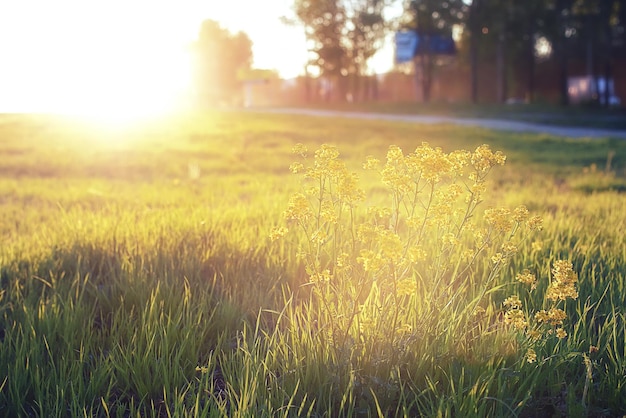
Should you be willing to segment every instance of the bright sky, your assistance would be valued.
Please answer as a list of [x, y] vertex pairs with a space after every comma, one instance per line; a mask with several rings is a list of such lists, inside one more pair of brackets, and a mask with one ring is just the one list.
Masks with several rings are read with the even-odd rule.
[[307, 55], [302, 27], [287, 27], [279, 21], [281, 16], [291, 16], [291, 0], [14, 0], [0, 0], [0, 112], [49, 112], [99, 114], [126, 114], [167, 110], [188, 91], [190, 78], [188, 45], [196, 39], [202, 20], [214, 19], [233, 32], [243, 30], [253, 41], [254, 66], [258, 68], [277, 69], [284, 78], [302, 74]]

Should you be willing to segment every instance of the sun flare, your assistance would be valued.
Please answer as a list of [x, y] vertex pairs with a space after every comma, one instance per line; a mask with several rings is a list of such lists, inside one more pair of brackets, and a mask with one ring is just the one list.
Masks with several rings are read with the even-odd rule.
[[0, 111], [71, 114], [116, 123], [171, 111], [186, 104], [190, 86], [190, 44], [197, 30], [196, 22], [171, 5], [150, 6], [146, 3], [89, 3], [74, 1], [61, 1], [53, 4], [21, 2], [10, 7], [2, 6], [4, 18], [0, 20], [0, 37], [13, 42], [0, 42], [0, 53], [11, 58], [1, 71], [0, 92], [3, 107], [11, 107]]

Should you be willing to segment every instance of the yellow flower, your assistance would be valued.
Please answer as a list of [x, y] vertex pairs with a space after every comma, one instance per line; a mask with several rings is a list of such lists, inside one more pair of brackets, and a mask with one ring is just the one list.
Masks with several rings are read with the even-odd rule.
[[320, 217], [322, 220], [331, 224], [336, 224], [338, 220], [337, 214], [333, 205], [333, 203], [329, 200], [325, 200], [321, 202], [320, 213]]
[[336, 262], [336, 266], [339, 268], [343, 268], [349, 266], [350, 262], [350, 255], [347, 253], [341, 253], [337, 258]]
[[408, 249], [408, 254], [410, 261], [415, 263], [416, 262], [425, 260], [427, 256], [427, 254], [425, 250], [418, 246], [413, 246]]
[[479, 172], [486, 172], [492, 167], [496, 165], [504, 165], [506, 160], [506, 156], [499, 151], [493, 153], [488, 145], [484, 144], [477, 148], [471, 156], [470, 160], [475, 169]]
[[457, 238], [454, 233], [445, 233], [441, 238], [443, 244], [446, 245], [450, 246], [454, 246], [458, 245], [460, 241]]
[[292, 153], [295, 154], [301, 155], [302, 157], [306, 157], [308, 151], [306, 146], [301, 143], [297, 143], [292, 149]]
[[417, 289], [417, 286], [415, 280], [410, 278], [406, 278], [401, 280], [397, 283], [397, 296], [408, 296], [415, 293]]
[[284, 236], [288, 231], [287, 227], [282, 226], [281, 227], [277, 227], [272, 230], [269, 235], [271, 241], [275, 241]]
[[558, 308], [552, 308], [547, 311], [543, 310], [536, 312], [535, 317], [538, 323], [547, 323], [551, 325], [562, 325], [564, 321], [567, 317], [566, 313], [562, 310]]
[[533, 363], [537, 361], [537, 355], [534, 349], [530, 348], [529, 348], [526, 354], [526, 361], [529, 363]]
[[516, 295], [512, 295], [504, 300], [503, 304], [506, 308], [511, 309], [519, 309], [522, 307], [522, 303], [518, 296]]
[[535, 241], [531, 244], [532, 250], [533, 252], [537, 252], [542, 250], [543, 248], [543, 242], [541, 241]]
[[371, 250], [361, 250], [360, 257], [357, 257], [357, 262], [361, 264], [366, 272], [375, 272], [379, 270], [384, 266], [385, 262], [378, 254]]
[[563, 339], [567, 337], [567, 332], [561, 328], [557, 328], [556, 331], [556, 335], [559, 339]]
[[309, 280], [310, 282], [315, 284], [318, 283], [327, 283], [331, 280], [332, 276], [329, 271], [330, 270], [326, 269], [319, 273], [314, 273], [310, 275]]
[[291, 164], [289, 168], [292, 173], [296, 174], [300, 172], [304, 169], [304, 165], [302, 163], [298, 162], [295, 162]]
[[508, 240], [507, 242], [503, 243], [502, 246], [502, 250], [506, 257], [509, 257], [517, 252], [517, 246]]
[[291, 220], [304, 221], [308, 220], [311, 215], [311, 211], [306, 196], [301, 193], [297, 193], [292, 196], [289, 201], [288, 205], [288, 209], [284, 212], [284, 216], [287, 220]]
[[531, 230], [542, 230], [543, 228], [543, 220], [541, 217], [537, 216], [532, 216], [534, 217], [529, 218], [527, 222], [527, 227]]
[[514, 213], [513, 218], [515, 222], [521, 223], [528, 219], [529, 213], [529, 212], [525, 205], [521, 205], [514, 210]]
[[522, 283], [529, 285], [531, 287], [531, 291], [535, 289], [537, 284], [537, 280], [534, 274], [530, 273], [529, 269], [524, 269], [523, 272], [516, 275], [516, 280]]
[[366, 159], [365, 163], [363, 164], [363, 168], [367, 170], [373, 170], [378, 169], [380, 165], [380, 161], [372, 156], [367, 156]]
[[577, 274], [573, 271], [572, 264], [564, 260], [559, 260], [554, 263], [552, 272], [553, 274], [553, 280], [546, 292], [546, 297], [550, 300], [565, 300], [568, 298], [576, 299], [578, 295], [575, 285], [578, 280]]
[[351, 204], [361, 201], [365, 199], [365, 192], [357, 186], [358, 182], [358, 175], [355, 173], [351, 173], [345, 172], [338, 178], [337, 192], [340, 198], [345, 202]]
[[402, 258], [403, 248], [402, 241], [399, 236], [394, 232], [387, 229], [381, 231], [378, 240], [380, 244], [380, 249], [383, 257], [393, 261], [396, 261]]
[[485, 210], [485, 221], [490, 225], [496, 230], [502, 232], [508, 232], [512, 228], [513, 224], [511, 217], [510, 218], [511, 213], [509, 209], [505, 208], [497, 208], [495, 209], [489, 209]]
[[208, 367], [202, 366], [197, 366], [195, 370], [198, 372], [202, 373], [200, 374], [205, 374], [209, 372], [209, 371]]
[[528, 324], [525, 317], [524, 313], [519, 309], [513, 309], [506, 312], [504, 319], [505, 324], [509, 325], [513, 325], [516, 330], [525, 330]]

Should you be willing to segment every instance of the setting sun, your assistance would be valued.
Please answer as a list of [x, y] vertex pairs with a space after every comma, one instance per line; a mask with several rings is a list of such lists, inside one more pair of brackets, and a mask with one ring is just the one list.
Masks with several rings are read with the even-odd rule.
[[[115, 122], [158, 114], [187, 106], [191, 96], [191, 45], [196, 40], [201, 22], [206, 19], [216, 20], [230, 31], [245, 31], [253, 42], [254, 66], [279, 70], [284, 77], [296, 76], [306, 56], [306, 48], [297, 36], [286, 37], [291, 41], [278, 44], [285, 31], [301, 34], [300, 28], [289, 28], [279, 23], [279, 16], [289, 13], [289, 1], [277, 1], [265, 6], [250, 2], [233, 2], [217, 7], [213, 4], [199, 1], [163, 2], [134, 1], [88, 2], [67, 0], [51, 2], [28, 1], [0, 4], [0, 54], [3, 58], [0, 74], [0, 112], [38, 112], [71, 114]], [[251, 13], [242, 14], [241, 9]]]
[[164, 111], [180, 105], [189, 87], [189, 43], [193, 38], [195, 24], [173, 6], [154, 6], [147, 3], [89, 3], [73, 1], [51, 3], [33, 2], [16, 3], [2, 6], [2, 20], [0, 24], [1, 54], [8, 58], [1, 71], [0, 92], [2, 111], [70, 113], [91, 116], [121, 118]]

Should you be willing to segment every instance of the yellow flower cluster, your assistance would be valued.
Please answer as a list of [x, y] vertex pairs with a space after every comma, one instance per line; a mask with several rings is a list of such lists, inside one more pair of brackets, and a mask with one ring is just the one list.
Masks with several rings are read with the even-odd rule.
[[554, 263], [552, 273], [553, 275], [552, 282], [548, 288], [546, 294], [547, 299], [555, 301], [558, 300], [565, 300], [569, 298], [575, 299], [578, 298], [578, 293], [575, 286], [578, 279], [577, 275], [573, 270], [572, 264], [564, 260], [559, 260]]
[[432, 221], [436, 226], [444, 226], [449, 222], [450, 217], [454, 216], [454, 209], [458, 199], [462, 195], [463, 191], [459, 184], [454, 183], [437, 191], [434, 198], [435, 203], [433, 204], [432, 211], [433, 216]]
[[514, 328], [518, 330], [524, 330], [528, 325], [525, 315], [521, 309], [511, 309], [505, 313], [504, 322], [508, 325], [513, 325]]
[[413, 294], [417, 291], [417, 286], [415, 280], [411, 278], [407, 278], [400, 280], [397, 284], [397, 296], [407, 296]]
[[564, 320], [567, 318], [567, 314], [562, 310], [558, 308], [550, 308], [548, 311], [544, 310], [540, 310], [535, 314], [535, 318], [538, 323], [546, 323], [552, 325], [563, 325]]
[[513, 295], [503, 301], [503, 305], [508, 309], [505, 313], [504, 319], [504, 323], [508, 325], [512, 325], [517, 330], [524, 330], [528, 326], [528, 322], [522, 309], [522, 303], [517, 295]]
[[328, 269], [326, 269], [320, 272], [311, 274], [308, 280], [312, 283], [328, 283], [332, 279], [332, 275]]
[[[392, 338], [411, 333], [408, 304], [421, 298], [403, 298], [415, 294], [424, 286], [424, 297], [445, 299], [450, 296], [443, 289], [472, 273], [472, 264], [481, 256], [495, 263], [485, 284], [486, 291], [506, 261], [518, 252], [518, 241], [514, 235], [522, 225], [532, 230], [541, 228], [541, 218], [530, 216], [527, 207], [487, 209], [484, 214], [485, 225], [475, 220], [488, 173], [492, 167], [505, 164], [506, 157], [500, 152], [494, 152], [486, 145], [480, 145], [474, 152], [462, 151], [446, 152], [425, 142], [407, 155], [398, 146], [390, 146], [384, 162], [368, 156], [362, 168], [379, 171], [382, 181], [388, 188], [391, 204], [387, 207], [367, 208], [368, 219], [364, 224], [357, 203], [365, 199], [365, 192], [358, 187], [358, 174], [349, 172], [336, 147], [324, 144], [315, 152], [313, 161], [308, 164], [294, 163], [289, 168], [294, 173], [304, 173], [304, 192], [293, 195], [284, 214], [287, 220], [296, 221], [309, 239], [303, 250], [306, 267], [315, 297], [322, 299], [323, 313], [331, 323], [328, 329], [331, 344], [340, 344], [353, 338], [352, 331], [368, 334], [369, 324], [377, 321], [376, 314], [395, 318], [392, 327], [385, 335]], [[527, 318], [519, 297], [515, 295], [504, 300], [504, 323], [519, 331], [539, 332], [540, 327], [530, 327], [530, 321], [553, 326], [552, 330], [560, 339], [567, 335], [558, 321], [559, 310], [549, 310]], [[554, 281], [561, 292], [572, 279], [559, 265]], [[526, 269], [516, 280], [536, 288], [537, 279]], [[372, 311], [370, 303], [383, 304], [394, 315]], [[287, 228], [275, 228], [269, 236], [276, 240], [287, 232]], [[308, 150], [299, 143], [292, 150], [306, 159]], [[537, 362], [537, 354], [531, 348], [526, 355], [527, 362]], [[467, 263], [458, 269], [453, 269], [455, 262]], [[474, 314], [485, 310], [477, 303]], [[362, 303], [364, 307], [355, 313], [354, 306]], [[362, 294], [361, 290], [372, 288], [371, 294]], [[422, 276], [432, 279], [420, 285]], [[365, 318], [365, 310], [375, 317]], [[470, 242], [470, 248], [462, 248], [465, 242]]]
[[369, 249], [362, 249], [357, 260], [363, 267], [367, 271], [374, 272], [378, 270], [388, 263], [399, 263], [403, 257], [404, 251], [404, 247], [401, 239], [396, 233], [391, 230], [366, 224], [364, 224], [359, 227], [357, 234], [360, 240], [365, 243], [370, 242], [376, 243], [376, 251]]
[[313, 166], [307, 171], [306, 176], [313, 179], [319, 179], [325, 176], [334, 174], [345, 169], [345, 165], [342, 161], [338, 160], [339, 152], [336, 146], [324, 144], [315, 152], [315, 156]]
[[510, 209], [506, 208], [493, 208], [491, 209], [486, 209], [484, 213], [484, 217], [485, 221], [497, 231], [502, 232], [506, 232], [510, 231], [513, 226], [513, 220], [511, 217], [511, 213]]
[[[382, 181], [393, 189], [401, 193], [407, 193], [422, 180], [432, 184], [440, 182], [443, 178], [461, 174], [462, 168], [468, 165], [470, 158], [470, 153], [466, 151], [455, 151], [446, 155], [439, 147], [434, 148], [424, 141], [414, 152], [405, 156], [400, 148], [396, 146], [390, 146], [387, 154], [386, 163], [381, 172]], [[368, 157], [363, 167], [370, 169], [376, 169], [380, 162], [372, 157]]]
[[[539, 341], [545, 336], [555, 336], [559, 339], [567, 338], [568, 334], [563, 326], [567, 318], [567, 313], [556, 306], [559, 302], [571, 298], [575, 299], [579, 296], [575, 286], [578, 278], [571, 263], [563, 260], [559, 260], [554, 263], [552, 271], [553, 279], [546, 292], [546, 299], [553, 301], [553, 306], [547, 309], [542, 309], [534, 313], [534, 326], [530, 327], [526, 333], [528, 340], [534, 344]], [[527, 268], [521, 273], [516, 275], [516, 279], [520, 282], [529, 285], [533, 291], [537, 285], [537, 279]], [[512, 297], [505, 300], [504, 305], [512, 308], [513, 313], [517, 308], [517, 299]], [[508, 321], [513, 321], [517, 318], [514, 317]], [[505, 318], [507, 314], [511, 316], [507, 311]]]
[[543, 220], [541, 217], [537, 216], [533, 216], [528, 219], [526, 223], [527, 227], [531, 230], [538, 230], [538, 231], [543, 229]]
[[503, 304], [506, 308], [511, 309], [521, 309], [522, 305], [521, 301], [517, 295], [513, 295], [504, 300]]
[[358, 187], [358, 175], [355, 173], [348, 172], [344, 165], [338, 174], [337, 187], [337, 193], [340, 200], [348, 204], [352, 204], [365, 199], [365, 192]]
[[282, 226], [281, 227], [277, 227], [273, 229], [270, 233], [269, 237], [272, 242], [277, 240], [284, 236], [288, 231], [287, 227]]
[[532, 290], [536, 289], [537, 284], [537, 280], [534, 274], [531, 273], [528, 269], [524, 269], [522, 272], [516, 275], [516, 280], [522, 283], [529, 285], [531, 289]]
[[297, 143], [292, 149], [292, 153], [295, 154], [299, 155], [303, 158], [306, 158], [308, 151], [307, 147], [301, 143]]
[[289, 201], [287, 210], [283, 213], [286, 220], [294, 220], [302, 222], [306, 222], [310, 218], [312, 214], [310, 207], [309, 202], [305, 195], [301, 193], [297, 193], [292, 195]]
[[471, 156], [471, 163], [474, 168], [479, 172], [486, 172], [491, 168], [496, 165], [504, 165], [506, 160], [506, 156], [502, 152], [498, 151], [494, 153], [489, 146], [484, 144], [478, 147]]
[[525, 221], [529, 218], [529, 212], [526, 206], [524, 205], [520, 205], [520, 206], [514, 209], [513, 216], [513, 220], [518, 223], [522, 223]]
[[564, 329], [560, 328], [557, 328], [556, 330], [556, 334], [557, 338], [562, 339], [566, 338], [567, 337], [567, 333]]
[[380, 165], [380, 160], [377, 159], [372, 156], [367, 156], [366, 159], [365, 163], [363, 164], [363, 168], [367, 170], [375, 170], [379, 169]]
[[415, 173], [420, 173], [425, 180], [430, 183], [438, 183], [443, 175], [451, 174], [453, 170], [458, 169], [454, 164], [456, 162], [462, 164], [462, 162], [457, 160], [453, 160], [438, 147], [434, 148], [430, 147], [428, 143], [424, 142], [420, 145], [413, 154], [409, 155], [407, 159], [411, 169]]
[[319, 213], [321, 220], [330, 224], [336, 224], [338, 220], [338, 217], [336, 209], [332, 201], [328, 199], [324, 199], [320, 205], [320, 211]]

